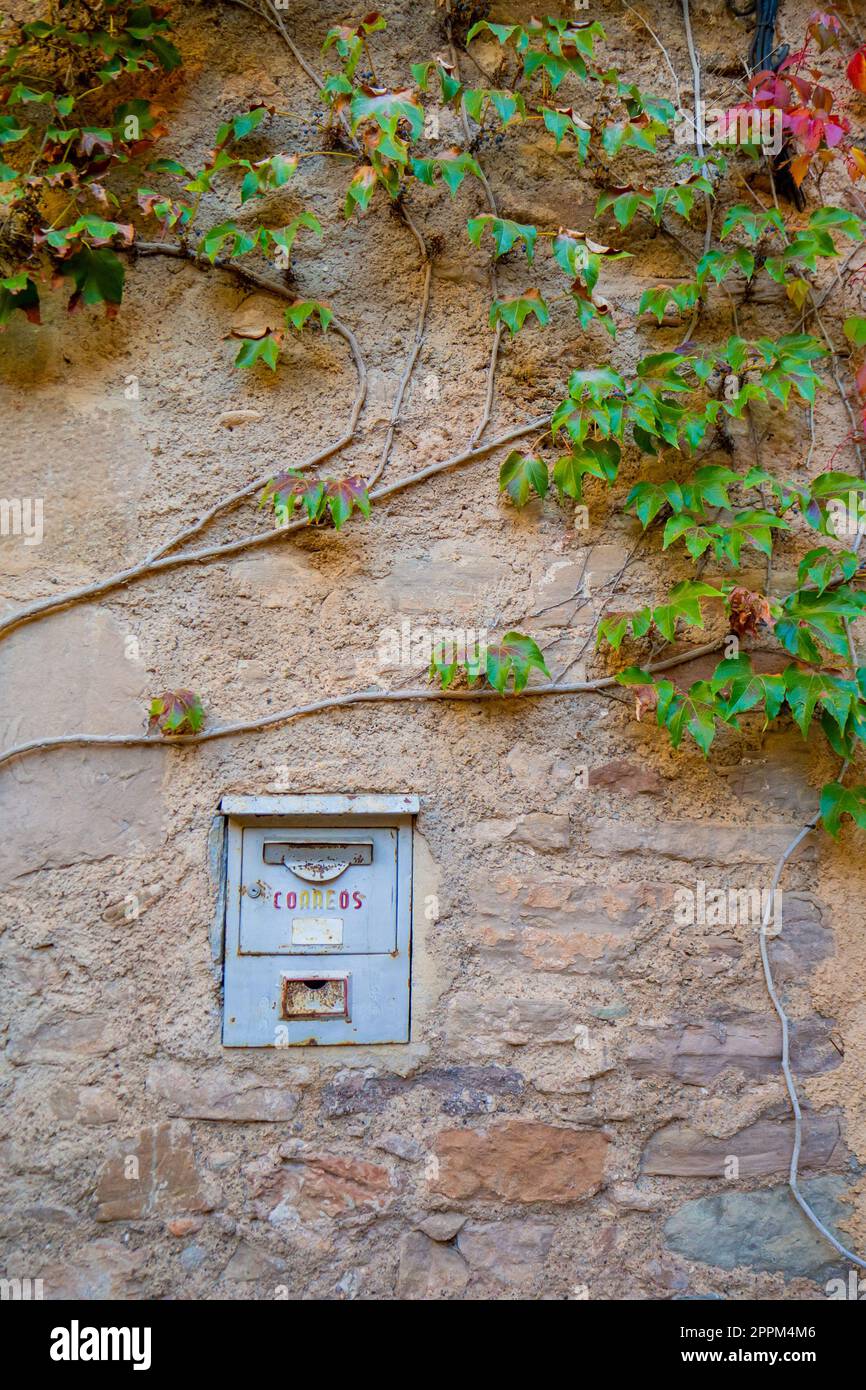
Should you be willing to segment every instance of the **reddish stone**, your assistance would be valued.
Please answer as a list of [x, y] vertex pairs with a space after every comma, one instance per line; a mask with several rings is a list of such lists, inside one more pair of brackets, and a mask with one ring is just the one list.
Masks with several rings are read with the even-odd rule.
[[96, 1191], [96, 1221], [130, 1220], [179, 1213], [191, 1213], [212, 1210], [215, 1203], [214, 1195], [200, 1180], [188, 1126], [179, 1121], [144, 1128], [125, 1148], [108, 1159], [100, 1174]]
[[665, 784], [659, 774], [649, 767], [636, 765], [624, 760], [616, 760], [602, 766], [591, 768], [589, 772], [589, 786], [608, 788], [631, 795], [660, 792]]
[[567, 1203], [595, 1193], [602, 1185], [607, 1139], [597, 1131], [571, 1129], [538, 1122], [513, 1120], [492, 1126], [489, 1130], [456, 1129], [440, 1132], [434, 1146], [440, 1169], [433, 1181], [434, 1189], [452, 1198], [502, 1198], [510, 1201]]
[[302, 1149], [288, 1155], [289, 1161], [283, 1164], [256, 1163], [247, 1170], [254, 1178], [253, 1193], [258, 1214], [266, 1220], [277, 1207], [285, 1203], [310, 1216], [322, 1214], [335, 1217], [359, 1208], [380, 1210], [388, 1204], [393, 1195], [390, 1171], [383, 1166], [346, 1156], [315, 1152], [309, 1153]]
[[166, 1229], [169, 1234], [175, 1237], [181, 1238], [198, 1232], [204, 1224], [203, 1219], [199, 1217], [186, 1216], [173, 1218], [166, 1223]]

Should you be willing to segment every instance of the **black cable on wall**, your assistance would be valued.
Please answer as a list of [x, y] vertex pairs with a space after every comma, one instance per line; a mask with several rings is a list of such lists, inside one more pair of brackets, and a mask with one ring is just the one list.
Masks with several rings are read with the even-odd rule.
[[[790, 48], [787, 44], [775, 45], [775, 32], [779, 0], [753, 0], [743, 8], [738, 8], [728, 0], [728, 8], [739, 18], [755, 14], [755, 29], [749, 52], [749, 66], [751, 74], [767, 71], [776, 72], [787, 56]], [[805, 196], [791, 174], [790, 163], [793, 156], [790, 146], [787, 142], [773, 159], [773, 174], [777, 192], [795, 205], [799, 211], [806, 207]]]

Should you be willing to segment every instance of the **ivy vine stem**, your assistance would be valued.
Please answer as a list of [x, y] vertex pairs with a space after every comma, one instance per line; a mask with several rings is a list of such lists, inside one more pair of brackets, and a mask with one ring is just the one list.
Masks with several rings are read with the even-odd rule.
[[[507, 704], [539, 697], [594, 694], [618, 687], [614, 675], [593, 680], [557, 684], [553, 682], [531, 686], [518, 695], [501, 693], [495, 689], [443, 690], [427, 686], [392, 690], [363, 690], [324, 698], [310, 703], [294, 706], [257, 718], [218, 725], [194, 734], [159, 739], [143, 734], [70, 734], [29, 740], [0, 752], [0, 766], [15, 759], [32, 753], [52, 751], [63, 747], [122, 746], [173, 748], [177, 746], [199, 745], [205, 742], [260, 731], [323, 712], [363, 704], [443, 701], [450, 702], [496, 701]], [[651, 674], [666, 671], [722, 649], [725, 638], [719, 638], [647, 667]]]
[[[90, 584], [39, 600], [0, 619], [0, 638], [51, 613], [95, 598], [157, 573], [186, 565], [222, 559], [262, 545], [274, 543], [295, 532], [310, 529], [309, 520], [301, 519], [268, 531], [248, 534], [233, 541], [169, 555], [162, 552], [178, 542], [176, 538], [165, 546], [159, 554]], [[548, 414], [515, 427], [503, 434], [404, 477], [374, 489], [370, 494], [371, 501], [377, 501], [409, 489], [440, 473], [480, 460], [498, 448], [539, 430], [551, 421]], [[256, 484], [217, 504], [208, 517], [254, 490]], [[200, 530], [205, 523], [201, 519], [190, 532]]]

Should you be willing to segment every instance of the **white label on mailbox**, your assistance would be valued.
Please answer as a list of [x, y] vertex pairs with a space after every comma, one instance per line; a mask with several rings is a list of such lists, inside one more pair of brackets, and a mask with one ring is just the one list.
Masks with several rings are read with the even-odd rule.
[[298, 945], [343, 945], [343, 919], [334, 917], [307, 916], [292, 918], [292, 943]]

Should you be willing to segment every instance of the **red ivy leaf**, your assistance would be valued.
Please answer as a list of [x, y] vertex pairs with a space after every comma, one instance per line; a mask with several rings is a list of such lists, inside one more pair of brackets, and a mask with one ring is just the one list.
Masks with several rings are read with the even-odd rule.
[[262, 495], [260, 507], [272, 502], [277, 523], [284, 526], [291, 521], [297, 505], [301, 504], [310, 523], [315, 523], [321, 515], [324, 503], [325, 487], [321, 480], [308, 477], [296, 470], [282, 471], [268, 482]]
[[730, 630], [739, 637], [757, 634], [759, 624], [772, 625], [772, 617], [769, 603], [766, 597], [743, 586], [737, 586], [731, 590], [728, 598]]
[[204, 710], [199, 696], [188, 688], [173, 691], [165, 691], [162, 695], [152, 699], [149, 709], [149, 721], [148, 728], [150, 732], [157, 730], [166, 737], [184, 734], [198, 734], [204, 723]]
[[866, 44], [855, 52], [848, 64], [846, 69], [848, 78], [854, 88], [861, 93], [866, 93]]
[[635, 717], [639, 722], [644, 714], [656, 709], [658, 704], [658, 689], [653, 685], [638, 685], [635, 689]]
[[370, 516], [371, 505], [365, 481], [356, 475], [336, 480], [328, 480], [325, 486], [325, 495], [328, 508], [336, 530], [339, 530], [356, 506], [366, 518]]
[[807, 33], [816, 40], [821, 52], [837, 44], [841, 31], [841, 25], [838, 17], [828, 12], [815, 11], [811, 16], [807, 26]]

